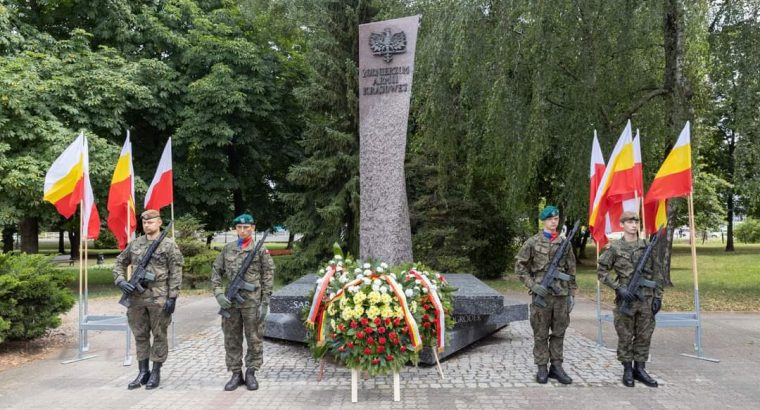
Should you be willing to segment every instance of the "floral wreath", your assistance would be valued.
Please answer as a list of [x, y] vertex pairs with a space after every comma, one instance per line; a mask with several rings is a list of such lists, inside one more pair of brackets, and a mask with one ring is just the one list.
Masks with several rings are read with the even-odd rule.
[[404, 266], [389, 268], [386, 263], [380, 263], [373, 267], [371, 263], [361, 263], [342, 256], [340, 249], [336, 246], [334, 258], [319, 272], [310, 307], [304, 312], [309, 346], [315, 359], [320, 359], [329, 353], [347, 367], [367, 371], [370, 375], [385, 374], [399, 371], [407, 362], [418, 363], [420, 351], [425, 345], [442, 351], [445, 347], [447, 331], [453, 328], [451, 293], [457, 289], [448, 285], [442, 275], [419, 269], [419, 263], [403, 270]]

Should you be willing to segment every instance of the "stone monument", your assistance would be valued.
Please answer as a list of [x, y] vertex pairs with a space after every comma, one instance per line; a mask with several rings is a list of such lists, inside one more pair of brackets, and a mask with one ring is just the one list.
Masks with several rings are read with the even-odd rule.
[[391, 265], [412, 261], [411, 229], [407, 200], [404, 168], [408, 117], [409, 112], [417, 34], [420, 16], [402, 18], [360, 25], [359, 30], [360, 187], [361, 198], [360, 211], [360, 257], [364, 260], [375, 258]]

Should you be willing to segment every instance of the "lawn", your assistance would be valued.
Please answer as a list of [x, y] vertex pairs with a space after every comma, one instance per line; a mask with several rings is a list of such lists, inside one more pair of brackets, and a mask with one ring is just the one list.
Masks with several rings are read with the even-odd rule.
[[[706, 245], [697, 245], [697, 264], [699, 275], [700, 302], [703, 311], [760, 311], [760, 245], [736, 245], [736, 252], [726, 253], [721, 242], [708, 242]], [[691, 254], [688, 244], [678, 243], [674, 245], [671, 272], [672, 279], [674, 286], [665, 289], [663, 310], [672, 311], [686, 311], [693, 310], [693, 277], [691, 267]], [[584, 260], [577, 268], [577, 279], [580, 295], [594, 299], [597, 279], [593, 260]], [[511, 290], [526, 291], [514, 274], [510, 274], [505, 279], [485, 281], [491, 286], [501, 291]], [[614, 297], [612, 290], [602, 286], [602, 301], [611, 305]]]

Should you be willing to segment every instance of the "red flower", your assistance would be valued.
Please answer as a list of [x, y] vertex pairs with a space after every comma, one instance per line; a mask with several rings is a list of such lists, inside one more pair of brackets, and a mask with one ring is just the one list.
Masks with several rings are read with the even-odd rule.
[[385, 320], [385, 324], [386, 326], [390, 326], [392, 321], [391, 322], [391, 318], [386, 318]]
[[430, 322], [424, 322], [423, 325], [424, 328], [426, 329], [430, 328], [431, 324]]
[[337, 349], [341, 352], [345, 352], [345, 347], [343, 346], [341, 346]]
[[386, 343], [386, 339], [385, 337], [381, 337], [378, 339], [378, 343], [382, 345], [384, 345]]
[[424, 321], [428, 321], [430, 317], [428, 314], [424, 314], [422, 317], [423, 322]]
[[390, 332], [388, 336], [392, 339], [393, 339], [397, 338], [397, 334], [396, 333], [392, 331], [393, 332]]
[[401, 342], [398, 341], [400, 340], [396, 338], [391, 340], [392, 344], [397, 345]]
[[428, 310], [430, 309], [430, 305], [426, 304], [423, 304], [423, 308], [424, 310]]
[[378, 359], [374, 359], [370, 362], [374, 365], [376, 365], [380, 363], [380, 360]]
[[366, 341], [368, 345], [369, 344], [373, 344], [374, 343], [374, 339], [371, 337], [367, 337]]
[[370, 348], [368, 347], [364, 349], [363, 353], [366, 355], [370, 355], [372, 352]]
[[406, 346], [402, 345], [400, 348], [401, 353], [402, 352], [406, 352], [407, 349]]
[[347, 341], [347, 346], [349, 349], [353, 349], [354, 347], [354, 343], [350, 341], [348, 343]]
[[380, 326], [382, 323], [382, 319], [379, 317], [375, 317], [374, 321], [375, 325]]
[[336, 339], [336, 335], [337, 334], [333, 333], [332, 332], [331, 337], [334, 341]]
[[354, 329], [358, 327], [358, 323], [356, 321], [352, 320], [350, 324], [350, 326], [353, 330]]
[[363, 339], [365, 336], [364, 332], [360, 331], [356, 333], [356, 337], [359, 339]]
[[401, 332], [404, 334], [406, 334], [408, 331], [408, 327], [403, 327], [405, 328], [402, 328]]
[[394, 326], [399, 326], [401, 322], [401, 319], [397, 318], [395, 318], [393, 322], [394, 324]]
[[377, 333], [382, 334], [384, 334], [386, 331], [385, 327], [380, 327], [377, 329]]
[[386, 361], [392, 361], [394, 358], [394, 356], [389, 354], [390, 355], [388, 355], [385, 357]]
[[362, 325], [362, 326], [366, 326], [369, 322], [369, 320], [365, 317], [363, 317], [360, 321]]
[[345, 331], [345, 327], [341, 322], [338, 326], [338, 330], [341, 332], [344, 332]]
[[369, 327], [366, 327], [364, 330], [365, 333], [367, 334], [371, 334], [373, 332], [373, 328]]
[[383, 346], [377, 346], [376, 349], [376, 353], [380, 354], [385, 352], [385, 347]]

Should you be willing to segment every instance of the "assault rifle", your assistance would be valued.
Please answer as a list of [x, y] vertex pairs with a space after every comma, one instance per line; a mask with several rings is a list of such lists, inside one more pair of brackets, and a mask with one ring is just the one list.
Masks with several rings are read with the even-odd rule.
[[[579, 228], [580, 220], [577, 220], [574, 225], [573, 228], [562, 243], [552, 259], [548, 269], [541, 282], [541, 286], [549, 290], [552, 290], [554, 294], [559, 294], [563, 290], [555, 280], [568, 281], [571, 275], [558, 271], [558, 265], [571, 246], [571, 240], [576, 234]], [[546, 307], [547, 305], [544, 296], [539, 295], [535, 295], [534, 303], [542, 307]]]
[[[254, 248], [246, 257], [242, 263], [238, 272], [230, 284], [225, 293], [226, 298], [231, 301], [235, 300], [242, 304], [245, 300], [240, 293], [240, 290], [254, 291], [258, 288], [256, 284], [245, 282], [245, 275], [255, 256], [260, 250], [264, 243], [264, 242], [270, 231], [266, 230], [260, 240], [256, 244]], [[225, 318], [230, 318], [231, 316], [229, 309], [221, 308], [218, 313]]]
[[[155, 273], [146, 270], [151, 258], [158, 247], [171, 229], [173, 221], [171, 221], [157, 239], [150, 246], [138, 264], [128, 282], [134, 287], [137, 293], [141, 294], [145, 291], [144, 287], [146, 283], [151, 282], [155, 280]], [[128, 308], [131, 303], [129, 300], [129, 294], [124, 291], [118, 303]]]
[[[653, 241], [649, 243], [641, 257], [639, 259], [633, 274], [627, 286], [627, 290], [634, 295], [636, 299], [642, 300], [643, 298], [640, 293], [641, 287], [655, 288], [656, 284], [654, 281], [643, 278], [644, 268], [653, 251], [653, 250], [661, 235], [662, 231], [660, 231], [654, 236]], [[619, 311], [627, 316], [632, 317], [634, 313], [632, 310], [632, 302], [623, 301]]]

